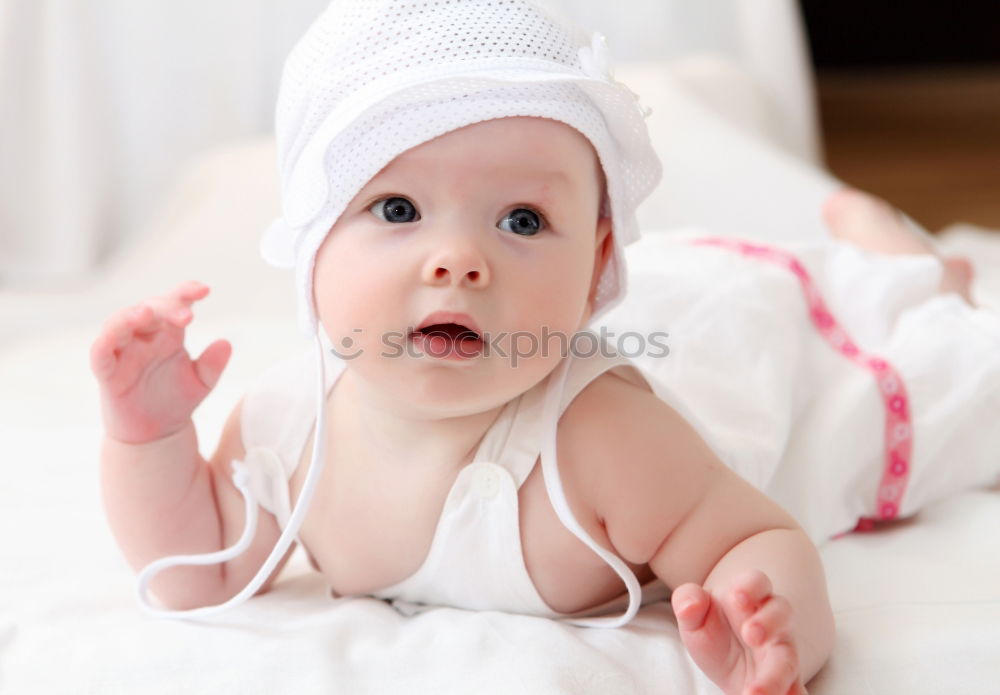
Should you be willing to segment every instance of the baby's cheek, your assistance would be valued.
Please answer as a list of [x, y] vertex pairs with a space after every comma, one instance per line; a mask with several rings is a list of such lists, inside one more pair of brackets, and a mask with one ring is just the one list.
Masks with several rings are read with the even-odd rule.
[[313, 292], [318, 314], [325, 325], [329, 323], [332, 330], [350, 333], [354, 329], [364, 329], [373, 323], [373, 318], [385, 315], [386, 306], [398, 306], [399, 300], [387, 296], [386, 284], [372, 272], [367, 272], [360, 264], [355, 265], [345, 262], [318, 264], [314, 276]]

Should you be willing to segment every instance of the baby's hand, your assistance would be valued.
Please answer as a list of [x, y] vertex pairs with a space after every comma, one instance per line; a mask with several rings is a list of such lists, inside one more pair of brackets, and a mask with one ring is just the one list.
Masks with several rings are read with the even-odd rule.
[[194, 409], [215, 386], [231, 354], [231, 346], [226, 340], [219, 340], [208, 346], [196, 361], [191, 360], [183, 345], [184, 327], [192, 319], [191, 304], [207, 295], [210, 289], [201, 283], [189, 282], [179, 286], [165, 296], [150, 298], [112, 315], [91, 347], [89, 364], [100, 385], [103, 419], [108, 437], [127, 443], [145, 443], [171, 435], [187, 424]]
[[713, 595], [694, 583], [683, 584], [672, 593], [671, 602], [678, 620], [681, 637], [692, 658], [702, 671], [728, 695], [800, 695], [807, 693], [800, 680], [798, 654], [792, 640], [791, 623], [792, 615], [790, 603], [782, 597], [773, 595], [770, 580], [761, 571], [753, 570], [738, 576], [729, 586]]

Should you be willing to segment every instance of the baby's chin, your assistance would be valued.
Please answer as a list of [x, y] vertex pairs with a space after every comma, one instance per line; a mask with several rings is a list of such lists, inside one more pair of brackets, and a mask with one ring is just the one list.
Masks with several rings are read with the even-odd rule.
[[559, 356], [545, 358], [538, 356], [513, 359], [494, 354], [488, 357], [474, 358], [461, 366], [445, 363], [426, 357], [410, 358], [407, 364], [399, 363], [386, 370], [386, 364], [354, 364], [367, 386], [380, 401], [400, 414], [417, 419], [437, 419], [472, 415], [500, 407], [522, 395], [547, 377], [559, 362]]

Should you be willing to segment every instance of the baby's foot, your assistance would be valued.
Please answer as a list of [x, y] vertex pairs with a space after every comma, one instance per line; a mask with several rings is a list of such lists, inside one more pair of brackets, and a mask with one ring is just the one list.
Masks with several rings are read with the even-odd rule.
[[685, 584], [675, 589], [671, 598], [682, 640], [692, 658], [702, 671], [728, 695], [805, 695], [805, 690], [800, 680], [798, 655], [791, 634], [791, 605], [783, 597], [773, 595], [770, 580], [762, 572], [754, 570], [740, 575], [729, 586], [713, 595], [694, 583]]
[[911, 254], [930, 254], [939, 258], [944, 268], [940, 285], [941, 292], [957, 292], [970, 304], [974, 305], [971, 295], [971, 284], [973, 273], [971, 261], [963, 257], [941, 257], [930, 243], [908, 227], [900, 213], [885, 201], [855, 189], [843, 188], [830, 195], [823, 207], [823, 217], [833, 236], [871, 251], [890, 255]]
[[873, 251], [888, 254], [935, 254], [935, 250], [929, 243], [907, 228], [899, 212], [885, 201], [856, 189], [845, 187], [831, 194], [823, 205], [823, 216], [833, 236]]
[[941, 292], [956, 292], [961, 296], [972, 306], [977, 306], [972, 298], [971, 285], [974, 274], [972, 263], [968, 258], [959, 256], [943, 257], [944, 271], [940, 285]]

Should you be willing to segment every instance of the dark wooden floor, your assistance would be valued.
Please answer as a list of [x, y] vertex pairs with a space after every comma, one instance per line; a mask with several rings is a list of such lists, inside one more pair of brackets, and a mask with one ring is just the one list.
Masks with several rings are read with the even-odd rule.
[[933, 232], [951, 223], [962, 221], [1000, 230], [1000, 65], [971, 67], [844, 70], [821, 70], [817, 72], [817, 91], [827, 167], [845, 181], [887, 199]]

